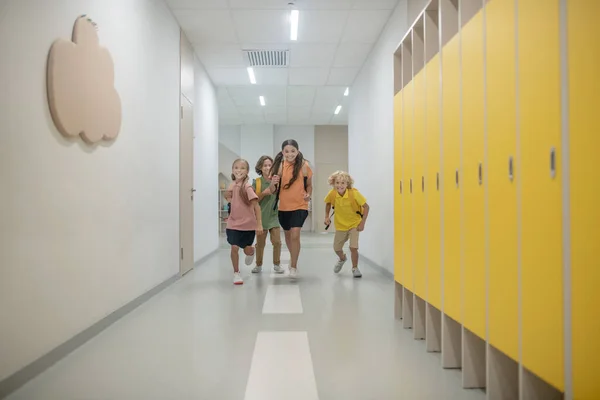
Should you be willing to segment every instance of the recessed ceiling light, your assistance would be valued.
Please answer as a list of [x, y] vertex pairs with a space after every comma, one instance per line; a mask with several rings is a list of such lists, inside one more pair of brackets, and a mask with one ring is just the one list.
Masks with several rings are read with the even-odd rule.
[[249, 77], [251, 84], [256, 84], [256, 80], [254, 72], [252, 67], [248, 67], [247, 69]]
[[340, 105], [338, 105], [335, 110], [334, 114], [337, 114], [335, 115], [339, 114], [339, 113], [341, 110], [342, 106]]
[[344, 93], [344, 96], [348, 96], [349, 94], [349, 87], [347, 87]]
[[264, 96], [259, 96], [259, 98], [261, 106], [265, 106], [265, 101]]
[[291, 10], [290, 16], [291, 22], [291, 27], [290, 38], [292, 41], [296, 41], [298, 36], [299, 11], [297, 10]]

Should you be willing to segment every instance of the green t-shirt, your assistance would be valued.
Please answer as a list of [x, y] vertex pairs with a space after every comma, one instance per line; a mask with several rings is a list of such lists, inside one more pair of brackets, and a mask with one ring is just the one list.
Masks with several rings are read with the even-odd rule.
[[[266, 196], [261, 200], [259, 204], [261, 209], [263, 229], [267, 230], [272, 228], [279, 227], [278, 212], [277, 208], [273, 209], [276, 200], [276, 196], [273, 194]], [[258, 177], [261, 181], [261, 192], [267, 189], [270, 185], [270, 181], [263, 177]], [[254, 190], [256, 191], [256, 179], [252, 185]]]

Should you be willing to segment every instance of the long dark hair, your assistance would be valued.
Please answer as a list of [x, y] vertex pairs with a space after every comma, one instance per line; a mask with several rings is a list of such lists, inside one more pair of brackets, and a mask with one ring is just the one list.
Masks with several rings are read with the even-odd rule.
[[296, 181], [304, 163], [304, 158], [302, 152], [299, 151], [299, 146], [296, 140], [288, 139], [282, 143], [281, 147], [282, 151], [277, 154], [273, 163], [270, 173], [271, 176], [277, 173], [281, 178], [281, 172], [283, 161], [283, 150], [288, 144], [298, 149], [298, 154], [295, 160], [293, 174], [291, 180], [287, 184], [283, 186], [283, 189], [289, 189], [294, 182]]
[[[248, 180], [249, 167], [249, 163], [245, 160], [240, 158], [240, 159], [235, 160], [232, 165], [232, 171], [236, 164], [236, 163], [240, 162], [244, 163], [246, 168], [248, 172], [240, 186], [239, 193], [243, 201], [246, 205], [250, 205], [250, 201], [246, 189], [246, 183]], [[236, 177], [235, 176], [232, 172], [231, 177], [234, 182], [236, 181]]]

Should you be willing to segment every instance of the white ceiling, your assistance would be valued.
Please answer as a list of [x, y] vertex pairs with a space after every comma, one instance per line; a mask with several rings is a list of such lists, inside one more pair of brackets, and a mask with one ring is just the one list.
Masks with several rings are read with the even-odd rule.
[[[348, 98], [343, 95], [346, 88], [351, 85], [399, 0], [166, 0], [218, 89], [219, 115], [221, 124], [347, 124], [347, 110]], [[290, 66], [282, 68], [254, 67], [257, 84], [251, 85], [246, 68], [249, 64], [241, 49], [277, 49], [290, 51]], [[299, 12], [298, 41], [290, 41], [290, 1]], [[335, 108], [341, 104], [343, 108], [338, 115], [334, 115]], [[259, 101], [261, 95], [265, 97], [266, 106], [262, 107]]]

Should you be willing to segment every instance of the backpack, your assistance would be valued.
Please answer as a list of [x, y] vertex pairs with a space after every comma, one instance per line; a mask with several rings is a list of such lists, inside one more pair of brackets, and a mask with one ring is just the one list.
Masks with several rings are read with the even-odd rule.
[[257, 195], [261, 192], [261, 183], [262, 181], [260, 177], [254, 180], [255, 187], [255, 191]]
[[[362, 218], [363, 214], [363, 207], [359, 205], [354, 196], [354, 191], [357, 189], [347, 189], [348, 195], [350, 202], [351, 206], [356, 213]], [[335, 209], [335, 202], [337, 195], [337, 191], [333, 188], [329, 193], [327, 198], [327, 202], [331, 204], [332, 209]]]

